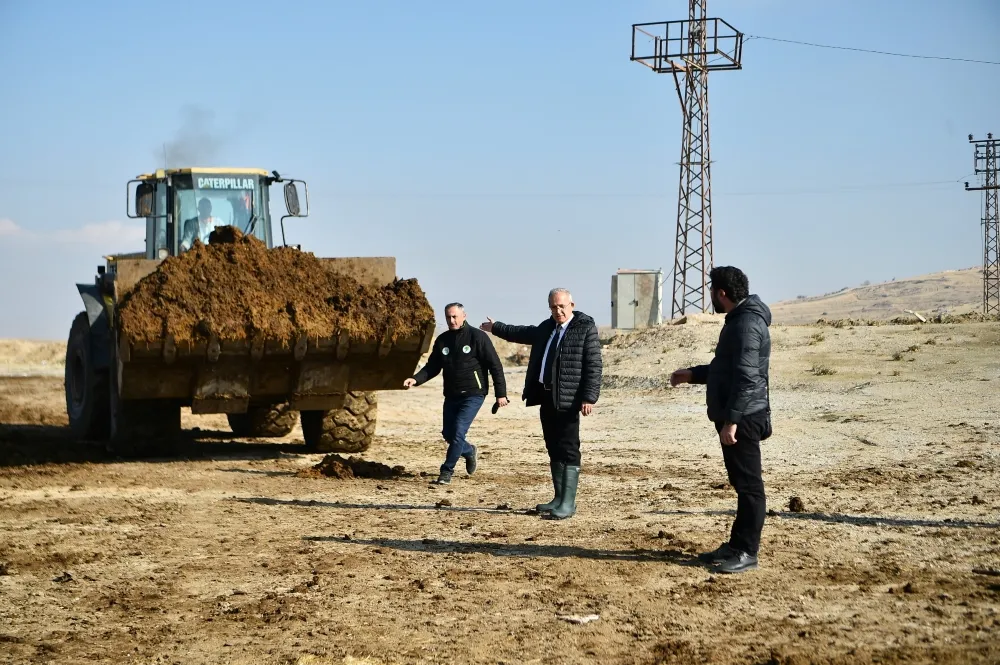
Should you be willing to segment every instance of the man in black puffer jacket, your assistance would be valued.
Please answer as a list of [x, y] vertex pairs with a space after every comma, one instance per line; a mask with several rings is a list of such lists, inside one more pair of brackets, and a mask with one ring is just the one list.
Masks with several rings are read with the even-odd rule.
[[479, 327], [505, 340], [531, 346], [522, 398], [528, 406], [540, 405], [540, 417], [555, 493], [554, 500], [537, 506], [538, 511], [556, 519], [566, 519], [575, 514], [581, 460], [579, 431], [581, 414], [588, 417], [599, 398], [602, 373], [602, 363], [598, 332], [594, 320], [582, 312], [575, 312], [571, 294], [567, 289], [553, 289], [549, 294], [550, 317], [536, 326], [514, 326], [490, 319]]
[[715, 267], [710, 273], [712, 302], [716, 312], [726, 312], [726, 317], [711, 364], [676, 370], [671, 377], [671, 386], [683, 383], [706, 384], [707, 414], [718, 430], [729, 481], [738, 495], [737, 516], [732, 526], [730, 540], [715, 550], [699, 556], [704, 562], [719, 565], [722, 573], [737, 573], [758, 568], [757, 555], [766, 512], [766, 501], [762, 476], [760, 442], [771, 435], [769, 392], [769, 359], [771, 346], [768, 328], [771, 322], [771, 311], [757, 296], [749, 294], [749, 283], [745, 274], [735, 267]]
[[450, 484], [458, 459], [465, 457], [467, 474], [472, 475], [478, 466], [478, 449], [466, 440], [466, 434], [482, 406], [489, 391], [488, 373], [493, 376], [497, 408], [508, 405], [504, 373], [500, 360], [489, 336], [467, 324], [464, 306], [458, 302], [446, 305], [445, 314], [449, 329], [437, 337], [425, 366], [412, 377], [404, 381], [405, 388], [421, 385], [443, 372], [443, 391], [444, 395], [442, 436], [449, 443], [445, 461], [440, 468], [437, 484]]

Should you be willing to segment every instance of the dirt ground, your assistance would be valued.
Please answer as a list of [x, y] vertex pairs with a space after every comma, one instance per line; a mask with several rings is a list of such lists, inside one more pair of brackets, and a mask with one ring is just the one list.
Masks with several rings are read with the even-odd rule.
[[[61, 377], [30, 375], [0, 380], [0, 663], [288, 664], [503, 663], [747, 664], [1000, 663], [1000, 324], [857, 327], [775, 327], [772, 331], [775, 435], [762, 446], [769, 505], [758, 570], [733, 577], [713, 574], [693, 556], [724, 541], [735, 507], [714, 431], [704, 417], [703, 388], [666, 386], [671, 369], [710, 358], [719, 324], [700, 322], [617, 336], [604, 347], [605, 387], [594, 415], [583, 422], [584, 459], [577, 516], [562, 522], [544, 520], [527, 510], [551, 493], [537, 413], [518, 401], [494, 416], [484, 407], [469, 436], [481, 449], [480, 470], [470, 479], [462, 471], [448, 488], [429, 485], [445, 452], [440, 436], [440, 378], [413, 391], [380, 393], [378, 440], [363, 458], [406, 470], [381, 479], [300, 474], [324, 456], [301, 454], [300, 431], [278, 442], [233, 440], [222, 416], [183, 417], [191, 436], [181, 457], [140, 461], [110, 458], [101, 447], [68, 439]], [[524, 367], [507, 371], [512, 392], [524, 382]], [[21, 358], [0, 361], [26, 375]], [[572, 616], [599, 615], [595, 622], [572, 623]]]

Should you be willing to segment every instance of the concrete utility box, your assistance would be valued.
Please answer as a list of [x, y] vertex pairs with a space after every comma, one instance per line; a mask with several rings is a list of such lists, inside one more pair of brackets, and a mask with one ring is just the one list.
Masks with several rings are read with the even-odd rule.
[[616, 329], [627, 329], [642, 328], [658, 325], [662, 322], [662, 270], [643, 270], [621, 269], [612, 278], [612, 327]]

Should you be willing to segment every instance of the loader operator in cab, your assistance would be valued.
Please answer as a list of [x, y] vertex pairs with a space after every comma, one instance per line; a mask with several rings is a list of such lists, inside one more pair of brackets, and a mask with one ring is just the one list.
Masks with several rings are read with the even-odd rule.
[[181, 251], [186, 251], [190, 249], [195, 239], [199, 239], [203, 243], [207, 243], [209, 235], [215, 227], [224, 224], [223, 220], [212, 216], [212, 202], [206, 197], [202, 197], [198, 204], [198, 216], [184, 221], [181, 243]]
[[253, 216], [253, 206], [251, 201], [252, 193], [248, 190], [241, 190], [229, 196], [228, 201], [232, 207], [233, 213], [233, 225], [245, 233], [249, 230], [251, 220]]

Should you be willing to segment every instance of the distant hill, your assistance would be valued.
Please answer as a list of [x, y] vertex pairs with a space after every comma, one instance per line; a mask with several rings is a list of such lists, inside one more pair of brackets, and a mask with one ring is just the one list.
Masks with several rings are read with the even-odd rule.
[[49, 341], [6, 339], [0, 339], [0, 376], [52, 375], [61, 376], [64, 372], [66, 343], [61, 341]]
[[769, 304], [775, 323], [789, 325], [812, 323], [821, 318], [833, 320], [844, 319], [888, 320], [904, 314], [905, 310], [912, 310], [925, 316], [940, 314], [960, 314], [980, 310], [982, 303], [982, 268], [946, 271], [877, 284], [870, 284], [813, 297], [805, 297]]

